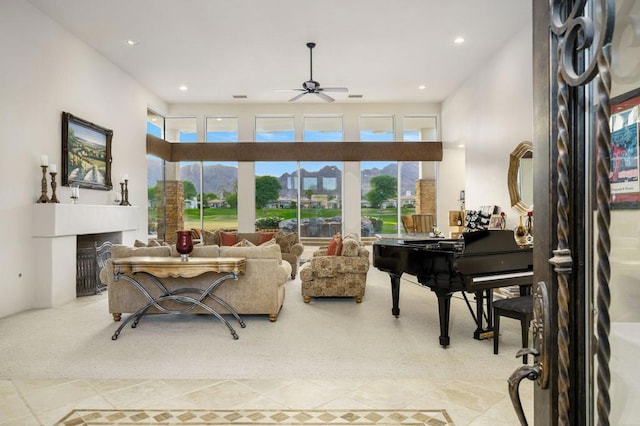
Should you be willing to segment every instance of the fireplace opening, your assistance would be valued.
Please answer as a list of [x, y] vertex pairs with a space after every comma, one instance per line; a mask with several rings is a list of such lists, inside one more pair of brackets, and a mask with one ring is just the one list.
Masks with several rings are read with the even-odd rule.
[[115, 232], [111, 233], [77, 235], [76, 258], [76, 297], [99, 294], [107, 288], [99, 279], [99, 275], [104, 259], [110, 257], [110, 246], [113, 244], [121, 244], [122, 236], [122, 232]]

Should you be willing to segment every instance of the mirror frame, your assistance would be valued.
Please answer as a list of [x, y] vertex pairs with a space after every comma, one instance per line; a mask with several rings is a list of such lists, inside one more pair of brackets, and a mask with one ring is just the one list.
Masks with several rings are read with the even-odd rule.
[[522, 141], [512, 152], [510, 155], [510, 159], [508, 173], [508, 187], [511, 203], [511, 207], [516, 210], [521, 214], [525, 214], [533, 209], [533, 205], [527, 205], [522, 202], [521, 195], [518, 186], [518, 175], [520, 167], [520, 159], [524, 157], [526, 153], [530, 151], [533, 152], [533, 147], [531, 142], [527, 141]]

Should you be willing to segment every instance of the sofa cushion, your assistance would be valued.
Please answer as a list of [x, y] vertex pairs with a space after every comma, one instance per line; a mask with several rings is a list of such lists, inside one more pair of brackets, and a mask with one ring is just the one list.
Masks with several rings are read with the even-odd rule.
[[136, 239], [134, 242], [134, 247], [147, 247], [147, 244], [140, 240]]
[[342, 256], [349, 257], [357, 257], [359, 253], [360, 244], [357, 240], [351, 237], [346, 237], [342, 242]]
[[219, 234], [217, 231], [211, 231], [205, 230], [203, 229], [201, 233], [202, 239], [202, 243], [205, 245], [220, 245], [220, 241]]
[[260, 232], [258, 236], [258, 245], [261, 245], [267, 242], [268, 241], [275, 239], [274, 238], [275, 233], [271, 232]]
[[171, 256], [171, 248], [167, 246], [151, 247], [132, 247], [121, 245], [113, 245], [111, 250], [112, 258], [122, 258], [138, 256], [165, 257]]
[[219, 233], [221, 246], [231, 246], [235, 245], [238, 241], [238, 237], [237, 233], [235, 233], [220, 231]]
[[220, 249], [218, 245], [199, 245], [194, 247], [192, 253], [189, 255], [192, 257], [220, 257]]
[[241, 239], [243, 240], [239, 241], [231, 247], [254, 247], [257, 246], [250, 241], [246, 239]]
[[335, 234], [330, 243], [327, 249], [326, 254], [328, 256], [340, 256], [342, 253], [342, 240], [341, 235], [342, 234], [339, 233]]
[[280, 246], [282, 252], [287, 254], [290, 250], [291, 246], [297, 242], [297, 233], [285, 233], [281, 231], [275, 234], [276, 243]]
[[248, 259], [256, 258], [257, 259], [282, 259], [279, 245], [261, 245], [263, 246], [247, 247], [238, 247], [220, 246], [220, 257], [244, 257]]
[[320, 278], [325, 277], [336, 277], [338, 272], [336, 258], [335, 256], [319, 256], [311, 259], [311, 263], [310, 268], [313, 272], [313, 275]]

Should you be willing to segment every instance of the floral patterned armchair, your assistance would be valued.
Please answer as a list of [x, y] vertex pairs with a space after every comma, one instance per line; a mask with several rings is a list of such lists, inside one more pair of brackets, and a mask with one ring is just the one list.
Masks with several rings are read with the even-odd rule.
[[312, 259], [301, 267], [300, 272], [302, 295], [305, 303], [309, 303], [312, 297], [354, 297], [357, 303], [361, 303], [365, 292], [366, 278], [370, 263], [369, 258], [369, 251], [364, 248], [356, 235], [347, 235], [342, 242], [341, 255], [327, 255], [327, 248], [320, 249], [313, 253]]

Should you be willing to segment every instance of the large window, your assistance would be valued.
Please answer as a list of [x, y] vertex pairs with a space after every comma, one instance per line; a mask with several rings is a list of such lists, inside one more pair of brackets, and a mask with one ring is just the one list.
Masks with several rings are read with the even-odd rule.
[[[298, 171], [296, 162], [255, 162], [256, 199], [256, 229], [273, 229], [282, 228], [292, 232], [298, 232]], [[289, 115], [283, 116], [257, 116], [255, 123], [255, 142], [292, 142], [296, 141], [294, 122], [294, 117]]]
[[[396, 234], [405, 232], [402, 222], [402, 216], [411, 216], [417, 213], [432, 214], [435, 219], [435, 200], [433, 207], [422, 203], [421, 207], [425, 211], [416, 211], [419, 201], [418, 188], [428, 188], [430, 183], [435, 187], [435, 167], [431, 161], [425, 164], [417, 161], [376, 161], [376, 162], [361, 162], [361, 202], [363, 222], [366, 226], [370, 222], [375, 233]], [[402, 116], [402, 142], [415, 142], [434, 141], [438, 139], [437, 121], [435, 116]], [[360, 120], [360, 140], [370, 142], [393, 142], [395, 138], [394, 116], [378, 115], [376, 116], [363, 116]], [[420, 185], [416, 184], [422, 175], [432, 182], [424, 182]], [[426, 168], [426, 172], [421, 173], [421, 166]], [[427, 197], [431, 201], [434, 197]], [[366, 235], [365, 229], [362, 235]]]
[[[148, 208], [148, 231], [149, 237], [158, 237], [158, 218], [164, 219], [164, 198], [162, 192], [158, 192], [158, 182], [164, 182], [164, 161], [159, 158], [152, 155], [146, 155], [147, 166]], [[164, 117], [152, 110], [148, 110], [147, 119], [147, 133], [155, 136], [159, 138], [164, 138]], [[115, 188], [113, 195], [114, 203], [118, 202], [121, 196], [119, 188]]]
[[[203, 169], [202, 202], [202, 228], [210, 230], [222, 228], [238, 228], [237, 206], [238, 202], [238, 162], [202, 162]], [[206, 117], [206, 142], [225, 143], [238, 143], [238, 117], [216, 117]]]
[[[200, 162], [192, 162], [168, 163], [165, 178], [164, 188], [166, 199], [166, 234], [164, 238], [167, 241], [175, 241], [175, 231], [181, 229], [199, 229], [202, 219], [199, 207], [200, 191], [202, 184], [202, 166]], [[165, 117], [165, 140], [175, 143], [198, 142], [196, 117]], [[180, 183], [182, 183], [182, 198], [180, 194]], [[182, 222], [179, 220], [182, 212]], [[164, 226], [158, 226], [162, 230]]]
[[[300, 180], [302, 184], [300, 191], [300, 208], [299, 212], [301, 237], [320, 237], [327, 238], [342, 230], [342, 183], [343, 167], [341, 162], [299, 162], [299, 168]], [[340, 142], [344, 141], [343, 121], [341, 116], [306, 116], [303, 123], [303, 141], [308, 143], [319, 142]]]
[[[372, 236], [376, 234], [396, 234], [398, 230], [398, 175], [398, 161], [362, 161], [361, 166], [361, 196], [362, 236]], [[360, 129], [359, 136], [361, 142], [394, 142], [394, 117], [389, 115], [381, 115], [379, 116], [364, 116], [360, 118]]]

